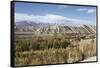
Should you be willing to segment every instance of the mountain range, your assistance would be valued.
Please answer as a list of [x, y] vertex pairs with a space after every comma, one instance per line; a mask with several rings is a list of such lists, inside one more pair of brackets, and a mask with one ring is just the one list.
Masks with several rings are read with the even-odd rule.
[[96, 33], [96, 27], [93, 25], [80, 24], [76, 24], [70, 21], [62, 21], [60, 20], [52, 23], [48, 22], [43, 23], [45, 22], [39, 22], [25, 21], [16, 22], [15, 25], [15, 30], [18, 32], [29, 32], [29, 31], [37, 33], [56, 33], [54, 32], [59, 33]]

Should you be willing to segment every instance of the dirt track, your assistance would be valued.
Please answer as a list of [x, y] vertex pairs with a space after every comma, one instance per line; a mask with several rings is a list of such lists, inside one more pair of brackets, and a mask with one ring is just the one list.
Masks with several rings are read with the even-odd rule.
[[86, 59], [80, 62], [85, 62], [92, 61], [96, 61], [96, 56], [92, 57]]

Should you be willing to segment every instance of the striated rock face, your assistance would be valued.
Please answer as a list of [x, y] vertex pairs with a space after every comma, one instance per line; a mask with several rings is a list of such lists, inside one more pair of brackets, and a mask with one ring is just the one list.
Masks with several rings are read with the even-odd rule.
[[[49, 35], [50, 36], [62, 36], [63, 35], [67, 37], [68, 38], [74, 38], [78, 36], [82, 38], [96, 38], [96, 26], [92, 25], [83, 25], [85, 24], [81, 25], [77, 25], [73, 24], [73, 25], [62, 24], [52, 23], [54, 24], [48, 23], [40, 23], [36, 24], [34, 23], [30, 25], [29, 23], [29, 26], [27, 22], [27, 25], [24, 26], [20, 25], [21, 26], [16, 25], [15, 27], [15, 31], [16, 37], [20, 38], [24, 37], [28, 37], [41, 36], [43, 37], [44, 35], [44, 37]], [[25, 21], [24, 23], [26, 23]]]
[[74, 26], [60, 25], [56, 25], [58, 24], [54, 25], [43, 26], [37, 29], [35, 32], [40, 33], [92, 33], [92, 34], [96, 33], [96, 30], [94, 26], [90, 25], [84, 25], [78, 26]]
[[46, 34], [59, 33], [86, 33], [95, 34], [96, 32], [96, 26], [90, 25], [86, 25], [82, 24], [84, 25], [78, 25], [74, 24], [72, 25], [66, 24], [62, 24], [52, 23], [54, 24], [48, 23], [41, 23], [29, 22], [23, 21], [25, 22], [18, 22], [15, 26], [15, 31], [18, 32], [33, 32], [37, 34], [41, 34], [42, 33]]

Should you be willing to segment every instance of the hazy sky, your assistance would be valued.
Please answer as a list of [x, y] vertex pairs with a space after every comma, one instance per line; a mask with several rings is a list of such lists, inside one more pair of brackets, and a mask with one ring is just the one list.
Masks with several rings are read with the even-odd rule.
[[15, 21], [29, 20], [30, 21], [37, 21], [41, 22], [39, 21], [45, 22], [50, 21], [48, 22], [53, 23], [53, 21], [57, 21], [57, 20], [61, 21], [65, 20], [64, 21], [68, 20], [66, 21], [71, 21], [76, 23], [85, 24], [94, 24], [92, 25], [96, 24], [96, 7], [83, 6], [79, 6], [65, 5], [61, 5], [49, 4], [33, 3], [16, 2], [15, 2]]

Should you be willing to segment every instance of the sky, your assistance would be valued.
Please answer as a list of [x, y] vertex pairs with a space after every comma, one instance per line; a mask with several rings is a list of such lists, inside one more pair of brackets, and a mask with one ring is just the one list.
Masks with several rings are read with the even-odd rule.
[[35, 3], [18, 2], [17, 2], [15, 2], [15, 20], [16, 22], [25, 20], [30, 21], [42, 22], [47, 23], [47, 22], [52, 23], [59, 21], [61, 22], [68, 21], [66, 22], [70, 21], [77, 24], [89, 24], [96, 25], [96, 7], [87, 6], [83, 6], [67, 5], [63, 5], [51, 4]]

